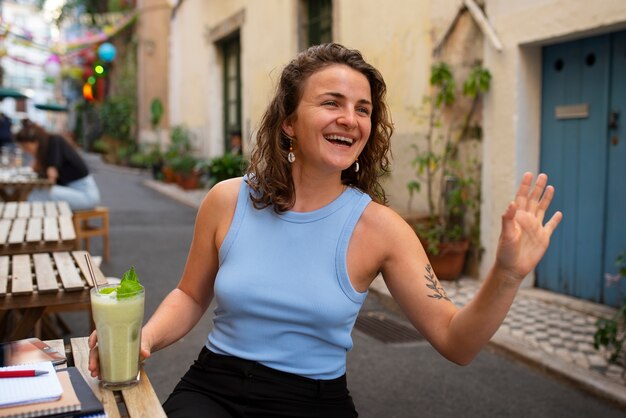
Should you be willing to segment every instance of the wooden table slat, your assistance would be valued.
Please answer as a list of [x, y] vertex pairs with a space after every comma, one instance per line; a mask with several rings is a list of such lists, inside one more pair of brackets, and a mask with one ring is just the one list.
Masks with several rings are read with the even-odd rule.
[[9, 244], [18, 244], [23, 243], [25, 239], [26, 233], [27, 219], [14, 219], [9, 236], [8, 241]]
[[56, 203], [58, 207], [59, 216], [69, 216], [70, 218], [74, 215], [67, 201], [60, 201]]
[[26, 218], [30, 217], [31, 206], [29, 202], [19, 202], [18, 204], [17, 217], [20, 218]]
[[0, 219], [0, 244], [2, 245], [7, 244], [7, 242], [12, 221], [9, 219]]
[[16, 217], [18, 207], [17, 202], [6, 202], [3, 214], [3, 218], [11, 219]]
[[43, 218], [45, 214], [44, 215], [44, 211], [43, 202], [32, 202], [31, 205], [31, 211], [32, 217], [38, 217]]
[[75, 266], [72, 256], [67, 252], [56, 252], [52, 254], [56, 263], [57, 271], [63, 284], [63, 288], [68, 291], [75, 290], [83, 290], [85, 287], [84, 283], [81, 279], [79, 270]]
[[[74, 259], [78, 265], [83, 275], [88, 283], [92, 288], [94, 285], [85, 259], [85, 255], [88, 255], [88, 252], [84, 251], [73, 251], [72, 255]], [[108, 281], [102, 272], [99, 268], [94, 268], [94, 273], [96, 276], [96, 280], [98, 285], [103, 285], [108, 283]], [[91, 260], [92, 264], [93, 266], [93, 260]]]
[[10, 260], [8, 256], [0, 256], [0, 296], [5, 296], [8, 290], [7, 287], [8, 286], [9, 266]]
[[[72, 352], [75, 366], [79, 369], [83, 377], [90, 387], [96, 396], [102, 403], [106, 411], [109, 418], [119, 418], [121, 417], [113, 391], [103, 389], [98, 379], [92, 377], [88, 372], [89, 349], [87, 338], [72, 338], [71, 341]], [[150, 417], [150, 415], [137, 415], [142, 416]]]
[[43, 236], [45, 242], [58, 242], [60, 239], [58, 224], [56, 217], [44, 217], [44, 232]]
[[59, 228], [60, 236], [61, 241], [75, 240], [76, 238], [75, 227], [74, 229], [73, 221], [71, 216], [62, 215], [58, 217]]
[[57, 209], [56, 202], [52, 201], [46, 201], [45, 203], [44, 201], [44, 206], [45, 216], [48, 217], [57, 217], [58, 215]]
[[11, 281], [12, 283], [11, 288], [14, 295], [33, 293], [34, 287], [33, 282], [33, 278], [31, 269], [30, 256], [26, 254], [22, 255], [15, 255], [12, 259], [12, 277]]
[[32, 218], [28, 220], [28, 225], [26, 235], [26, 242], [31, 243], [39, 243], [42, 239], [42, 218]]
[[123, 389], [121, 392], [130, 417], [143, 416], [158, 418], [166, 418], [166, 415], [150, 382], [146, 373], [141, 368], [140, 375], [140, 380], [138, 384], [128, 389]]
[[37, 254], [33, 254], [33, 261], [35, 272], [35, 276], [38, 290], [40, 293], [53, 292], [57, 292], [59, 288], [53, 266], [53, 261], [48, 253], [39, 253]]

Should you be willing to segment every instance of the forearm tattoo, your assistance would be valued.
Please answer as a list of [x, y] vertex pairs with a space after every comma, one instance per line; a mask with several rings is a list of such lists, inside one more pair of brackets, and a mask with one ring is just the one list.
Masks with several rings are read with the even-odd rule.
[[428, 283], [425, 285], [435, 293], [429, 294], [428, 297], [436, 299], [444, 299], [450, 301], [449, 297], [448, 297], [444, 288], [440, 284], [438, 280], [435, 275], [431, 265], [427, 264], [425, 268], [426, 272], [425, 277]]

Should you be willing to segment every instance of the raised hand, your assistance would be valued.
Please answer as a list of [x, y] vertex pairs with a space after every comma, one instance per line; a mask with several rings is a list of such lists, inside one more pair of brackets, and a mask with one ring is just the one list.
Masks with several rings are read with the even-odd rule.
[[548, 247], [551, 235], [562, 219], [562, 213], [558, 210], [544, 226], [543, 222], [544, 217], [554, 195], [554, 188], [547, 185], [548, 176], [542, 173], [538, 175], [534, 187], [532, 185], [533, 175], [527, 171], [523, 177], [515, 198], [508, 206], [502, 217], [502, 229], [498, 245], [496, 257], [496, 265], [515, 280], [521, 280], [534, 269], [543, 256]]

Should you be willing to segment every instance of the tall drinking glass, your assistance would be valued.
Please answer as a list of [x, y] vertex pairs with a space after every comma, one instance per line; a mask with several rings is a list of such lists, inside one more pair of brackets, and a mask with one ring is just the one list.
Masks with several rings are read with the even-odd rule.
[[[111, 389], [118, 389], [134, 385], [138, 382], [141, 330], [143, 321], [145, 293], [144, 289], [132, 294], [127, 294], [118, 299], [115, 292], [107, 294], [99, 292], [94, 286], [91, 290], [91, 306], [97, 333], [100, 368], [103, 387]], [[101, 291], [118, 285], [99, 286]]]

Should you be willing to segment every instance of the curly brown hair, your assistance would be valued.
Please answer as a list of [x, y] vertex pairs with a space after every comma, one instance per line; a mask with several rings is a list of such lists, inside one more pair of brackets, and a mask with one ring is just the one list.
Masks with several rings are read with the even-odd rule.
[[250, 195], [255, 207], [259, 209], [271, 206], [279, 213], [289, 210], [295, 204], [295, 190], [287, 155], [289, 151], [289, 139], [282, 130], [283, 122], [294, 115], [303, 94], [304, 83], [311, 75], [331, 65], [338, 64], [346, 65], [364, 75], [370, 84], [373, 108], [371, 115], [371, 132], [368, 141], [359, 157], [359, 169], [358, 173], [351, 167], [343, 171], [341, 177], [342, 183], [357, 188], [371, 196], [374, 201], [383, 204], [388, 202], [379, 179], [389, 171], [390, 140], [393, 130], [391, 118], [385, 99], [386, 85], [380, 72], [365, 61], [359, 51], [347, 48], [337, 43], [328, 43], [311, 47], [296, 56], [283, 70], [274, 96], [263, 116], [256, 138], [256, 146], [251, 155], [251, 161], [247, 171], [248, 183], [252, 190]]

